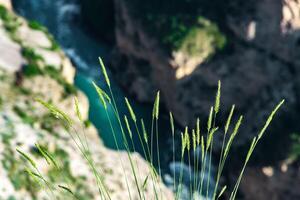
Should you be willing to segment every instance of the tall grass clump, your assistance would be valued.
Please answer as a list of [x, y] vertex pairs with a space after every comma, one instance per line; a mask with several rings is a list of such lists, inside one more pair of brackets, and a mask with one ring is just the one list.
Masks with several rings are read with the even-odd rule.
[[[267, 119], [265, 124], [257, 136], [252, 139], [250, 146], [246, 155], [239, 175], [235, 184], [231, 189], [226, 185], [220, 185], [221, 176], [233, 143], [237, 136], [244, 118], [243, 116], [235, 116], [235, 105], [232, 106], [223, 126], [216, 124], [221, 108], [221, 83], [219, 80], [215, 98], [215, 103], [210, 108], [207, 121], [202, 122], [198, 117], [194, 127], [185, 127], [181, 134], [181, 146], [175, 145], [176, 131], [173, 113], [169, 112], [170, 124], [170, 129], [172, 141], [173, 163], [178, 156], [181, 166], [179, 174], [172, 172], [174, 198], [178, 200], [182, 198], [183, 182], [183, 176], [188, 176], [191, 180], [189, 185], [187, 185], [190, 198], [194, 199], [195, 194], [200, 194], [203, 199], [218, 199], [225, 193], [228, 195], [230, 200], [236, 199], [237, 192], [245, 170], [255, 148], [263, 137], [267, 129], [275, 115], [284, 102], [284, 99], [276, 106]], [[105, 110], [114, 141], [116, 145], [117, 151], [121, 151], [120, 147], [117, 141], [116, 130], [120, 130], [122, 135], [122, 141], [125, 147], [135, 187], [131, 189], [128, 183], [129, 179], [128, 175], [125, 171], [125, 164], [123, 159], [119, 156], [120, 166], [124, 172], [124, 176], [129, 198], [133, 199], [132, 195], [134, 191], [138, 193], [138, 199], [143, 200], [150, 199], [146, 195], [145, 186], [150, 182], [155, 195], [155, 200], [162, 200], [164, 195], [161, 188], [160, 181], [162, 175], [160, 159], [159, 138], [160, 94], [158, 90], [154, 102], [151, 121], [147, 122], [137, 116], [129, 100], [125, 97], [124, 102], [127, 107], [129, 115], [121, 116], [112, 91], [110, 80], [103, 61], [99, 58], [102, 74], [108, 88], [108, 94], [95, 83], [93, 85]], [[111, 199], [109, 185], [105, 185], [104, 180], [105, 175], [101, 169], [96, 166], [92, 158], [87, 138], [84, 133], [84, 121], [79, 109], [79, 102], [75, 98], [75, 109], [77, 117], [83, 126], [82, 134], [74, 128], [72, 119], [66, 114], [55, 106], [38, 99], [37, 101], [47, 108], [53, 115], [64, 123], [68, 128], [69, 134], [89, 166], [95, 178], [101, 199]], [[52, 198], [56, 198], [54, 188], [65, 191], [76, 199], [78, 199], [73, 191], [66, 185], [53, 185], [41, 174], [34, 161], [30, 156], [18, 149], [17, 150], [24, 159], [27, 160], [30, 167], [27, 171], [39, 184], [44, 186], [45, 189]], [[139, 167], [132, 157], [131, 151], [136, 149], [136, 145], [141, 146], [143, 154], [147, 162], [150, 173], [144, 177], [140, 174]], [[216, 173], [212, 173], [212, 160], [213, 154], [216, 150], [216, 135], [222, 137], [218, 160]], [[53, 165], [59, 169], [59, 165], [55, 162], [55, 158], [51, 157], [49, 153], [37, 145], [38, 149], [49, 165]], [[107, 113], [110, 106], [118, 122], [118, 126], [113, 126], [111, 116]], [[188, 175], [183, 170], [184, 162], [190, 168]], [[137, 140], [134, 140], [133, 134], [137, 134]], [[209, 187], [213, 183], [213, 188]], [[233, 123], [233, 119], [238, 119], [234, 122]], [[149, 125], [150, 129], [146, 129]], [[207, 179], [204, 177], [212, 177]]]

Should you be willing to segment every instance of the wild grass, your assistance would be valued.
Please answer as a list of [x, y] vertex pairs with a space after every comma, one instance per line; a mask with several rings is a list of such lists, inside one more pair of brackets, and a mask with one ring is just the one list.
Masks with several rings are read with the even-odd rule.
[[[194, 199], [196, 193], [200, 194], [202, 199], [211, 199], [215, 200], [220, 198], [226, 193], [230, 200], [236, 199], [238, 189], [247, 165], [253, 153], [255, 148], [263, 137], [273, 118], [284, 102], [284, 99], [276, 106], [267, 119], [266, 123], [256, 137], [253, 138], [250, 146], [244, 160], [240, 173], [234, 186], [221, 185], [221, 176], [233, 143], [237, 137], [241, 125], [243, 121], [243, 116], [234, 117], [235, 113], [235, 105], [232, 106], [225, 122], [224, 126], [216, 126], [216, 122], [221, 108], [221, 83], [219, 80], [214, 104], [210, 108], [207, 121], [203, 123], [197, 118], [195, 127], [189, 128], [187, 126], [181, 134], [181, 146], [175, 145], [176, 130], [173, 114], [169, 112], [170, 124], [170, 129], [172, 141], [172, 159], [174, 163], [179, 152], [181, 167], [179, 175], [174, 172], [172, 174], [174, 180], [172, 189], [176, 200], [182, 199], [183, 181], [183, 176], [189, 176], [190, 180], [188, 187], [190, 199]], [[115, 143], [118, 151], [121, 151], [117, 139], [116, 130], [120, 128], [122, 135], [122, 139], [130, 164], [131, 176], [134, 178], [135, 188], [130, 188], [128, 184], [129, 179], [124, 169], [124, 160], [119, 156], [120, 166], [124, 172], [124, 177], [126, 184], [129, 199], [133, 199], [132, 195], [133, 191], [138, 191], [138, 199], [143, 200], [150, 199], [146, 196], [145, 187], [150, 182], [155, 194], [155, 200], [162, 200], [163, 196], [161, 188], [159, 184], [162, 174], [160, 159], [159, 138], [159, 127], [158, 125], [160, 113], [160, 92], [157, 92], [154, 102], [151, 122], [147, 122], [150, 126], [150, 131], [146, 127], [143, 119], [139, 119], [127, 98], [124, 100], [129, 112], [129, 117], [120, 115], [111, 86], [110, 80], [103, 61], [100, 57], [99, 61], [104, 79], [109, 90], [108, 94], [95, 83], [93, 84], [106, 113]], [[55, 106], [40, 99], [36, 100], [47, 108], [56, 118], [64, 123], [68, 128], [69, 134], [84, 158], [93, 173], [101, 199], [111, 199], [109, 185], [105, 185], [104, 180], [105, 175], [101, 168], [97, 168], [92, 158], [87, 138], [86, 139], [85, 132], [81, 133], [73, 127], [74, 122], [69, 116]], [[67, 185], [52, 185], [48, 178], [42, 175], [31, 156], [18, 149], [19, 154], [26, 160], [30, 168], [27, 169], [27, 173], [40, 185], [46, 190], [51, 199], [58, 199], [55, 195], [55, 190], [63, 190], [75, 199], [80, 199], [72, 189]], [[150, 173], [144, 178], [142, 178], [138, 166], [132, 157], [131, 150], [132, 148], [135, 152], [137, 144], [142, 147], [142, 152], [147, 162]], [[48, 164], [53, 166], [59, 170], [59, 166], [49, 152], [37, 144], [37, 148], [43, 158], [44, 157]], [[221, 148], [219, 154], [218, 163], [212, 163], [213, 154], [216, 150], [215, 143], [216, 134], [222, 138]], [[74, 105], [77, 117], [82, 124], [84, 130], [84, 121], [80, 112], [78, 99], [75, 99]], [[108, 106], [112, 108], [114, 114], [117, 119], [119, 127], [113, 127], [112, 120], [108, 112]], [[186, 160], [190, 170], [188, 174], [184, 174], [183, 170], [183, 166]], [[217, 165], [217, 170], [216, 174], [212, 173], [212, 165]], [[138, 141], [133, 139], [133, 133], [138, 135]], [[234, 118], [238, 118], [235, 123], [232, 122]], [[213, 183], [213, 189], [209, 186]], [[206, 181], [205, 177], [210, 177]]]

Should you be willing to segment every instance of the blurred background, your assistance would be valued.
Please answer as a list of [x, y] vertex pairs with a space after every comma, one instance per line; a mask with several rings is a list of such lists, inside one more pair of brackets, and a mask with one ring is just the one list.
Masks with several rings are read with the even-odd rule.
[[[210, 107], [214, 102], [218, 80], [222, 81], [221, 112], [217, 124], [224, 123], [232, 105], [235, 104], [239, 114], [244, 114], [245, 119], [230, 156], [230, 164], [225, 169], [222, 182], [232, 186], [240, 170], [241, 164], [250, 144], [250, 139], [258, 134], [272, 108], [282, 99], [286, 99], [286, 103], [274, 120], [263, 141], [257, 148], [243, 179], [238, 199], [261, 200], [269, 199], [280, 200], [285, 199], [289, 200], [300, 199], [300, 174], [299, 167], [300, 145], [300, 126], [299, 122], [300, 98], [300, 0], [142, 0], [11, 0], [11, 6], [14, 11], [28, 20], [38, 22], [46, 27], [76, 68], [75, 85], [87, 95], [90, 105], [89, 118], [97, 128], [105, 145], [110, 148], [116, 148], [112, 139], [103, 107], [99, 104], [97, 95], [92, 86], [92, 81], [96, 81], [101, 87], [105, 88], [105, 80], [100, 74], [98, 56], [102, 57], [109, 71], [117, 101], [123, 113], [127, 111], [123, 101], [124, 95], [129, 97], [139, 117], [150, 120], [155, 93], [160, 89], [162, 98], [160, 139], [163, 173], [168, 177], [172, 163], [171, 146], [171, 135], [168, 122], [169, 110], [173, 112], [176, 123], [176, 141], [180, 142], [180, 133], [186, 125], [193, 127], [198, 116], [205, 125]], [[216, 162], [218, 154], [216, 150], [215, 157]], [[167, 185], [168, 178], [164, 178]], [[5, 3], [9, 0], [0, 0]]]

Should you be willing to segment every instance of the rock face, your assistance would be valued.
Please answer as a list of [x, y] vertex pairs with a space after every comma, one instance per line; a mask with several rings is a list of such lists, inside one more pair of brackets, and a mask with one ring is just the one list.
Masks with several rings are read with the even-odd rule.
[[252, 168], [248, 169], [245, 175], [241, 185], [241, 191], [246, 194], [244, 199], [247, 200], [257, 199], [258, 200], [270, 199], [277, 200], [283, 199], [296, 200], [300, 198], [299, 192], [294, 188], [298, 188], [300, 184], [300, 179], [299, 168], [294, 166], [288, 167], [284, 165], [283, 166], [274, 168], [270, 167], [258, 168]]
[[15, 43], [8, 37], [7, 36], [6, 32], [2, 29], [1, 31], [0, 29], [0, 50], [2, 53], [0, 60], [0, 66], [4, 67], [2, 68], [6, 67], [6, 70], [11, 72], [15, 72], [21, 69], [21, 67], [25, 62], [21, 54], [21, 50], [20, 46]]
[[86, 25], [92, 29], [92, 32], [96, 32], [96, 36], [100, 36], [103, 40], [103, 38], [111, 43], [114, 39], [114, 30], [115, 26], [114, 19], [114, 5], [113, 1], [109, 0], [93, 1], [95, 0], [79, 0], [80, 3], [83, 16], [83, 20]]
[[[134, 96], [141, 101], [148, 102], [152, 101], [156, 90], [161, 90], [163, 99], [169, 110], [173, 112], [177, 121], [183, 125], [192, 125], [197, 116], [204, 117], [213, 103], [218, 80], [222, 80], [222, 94], [223, 118], [233, 102], [244, 113], [247, 121], [244, 126], [240, 139], [241, 143], [256, 134], [265, 119], [266, 114], [270, 112], [272, 106], [283, 98], [287, 100], [285, 111], [290, 116], [289, 120], [295, 116], [295, 110], [299, 103], [299, 87], [300, 47], [299, 22], [300, 4], [299, 0], [271, 1], [267, 0], [242, 2], [244, 6], [240, 6], [240, 0], [232, 1], [228, 3], [241, 13], [235, 16], [225, 11], [221, 18], [222, 26], [228, 36], [229, 45], [224, 53], [214, 56], [207, 60], [196, 61], [192, 56], [188, 57], [173, 53], [160, 45], [160, 38], [153, 37], [137, 17], [133, 13], [137, 8], [131, 6], [120, 0], [115, 0], [116, 20], [116, 39], [118, 55], [112, 68], [117, 80]], [[278, 132], [287, 128], [283, 125], [276, 124]], [[191, 66], [197, 65], [186, 71], [185, 63], [192, 63]], [[212, 1], [218, 6], [222, 1]], [[176, 62], [176, 57], [181, 61]]]
[[[0, 150], [0, 199], [62, 199], [71, 199], [75, 198], [64, 191], [62, 186], [68, 187], [75, 194], [78, 199], [101, 199], [93, 172], [84, 156], [78, 148], [74, 140], [74, 131], [58, 120], [33, 99], [39, 98], [58, 106], [64, 112], [70, 116], [73, 123], [72, 127], [77, 130], [83, 130], [78, 132], [78, 136], [83, 140], [84, 135], [97, 171], [100, 173], [103, 186], [109, 190], [111, 199], [129, 199], [128, 186], [131, 192], [131, 199], [138, 199], [138, 194], [128, 158], [127, 153], [107, 149], [102, 143], [93, 124], [84, 128], [77, 118], [74, 108], [74, 97], [78, 97], [79, 107], [83, 120], [87, 120], [88, 112], [88, 101], [84, 94], [76, 89], [72, 84], [75, 74], [75, 70], [70, 61], [59, 48], [53, 48], [53, 40], [49, 37], [49, 33], [40, 26], [33, 25], [0, 6], [1, 11], [0, 24], [0, 47], [1, 51], [0, 60]], [[36, 170], [16, 152], [17, 148], [32, 156], [40, 173], [45, 176], [52, 189], [48, 191], [37, 183], [43, 184], [39, 175], [33, 175], [25, 172], [26, 169]], [[131, 158], [139, 167], [139, 175], [138, 181], [141, 186], [149, 173], [149, 166], [139, 155], [134, 153]], [[35, 147], [36, 143], [53, 156], [59, 166], [47, 163]], [[158, 186], [162, 191], [163, 199], [174, 199], [172, 194], [158, 179]], [[150, 180], [145, 185], [145, 196], [150, 199], [154, 198], [154, 191]]]

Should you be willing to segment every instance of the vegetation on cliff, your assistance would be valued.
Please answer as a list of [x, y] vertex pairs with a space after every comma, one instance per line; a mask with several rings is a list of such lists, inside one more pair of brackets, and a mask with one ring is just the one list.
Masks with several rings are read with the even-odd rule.
[[217, 24], [205, 17], [201, 13], [197, 1], [179, 1], [167, 2], [145, 1], [147, 2], [134, 1], [133, 5], [127, 7], [132, 8], [132, 12], [141, 19], [141, 23], [149, 35], [153, 36], [165, 46], [172, 51], [182, 51], [191, 56], [195, 56], [196, 55], [202, 57], [203, 53], [206, 58], [215, 54], [215, 52], [224, 48], [226, 44], [226, 37], [220, 30]]

